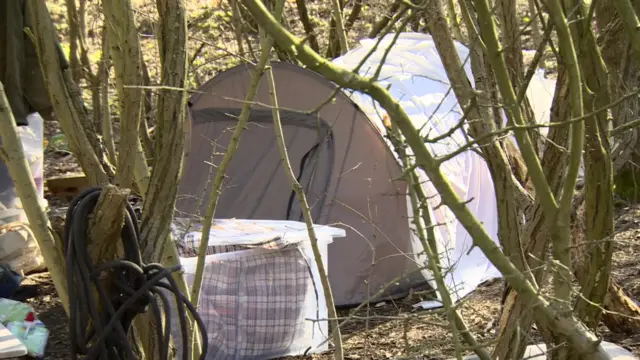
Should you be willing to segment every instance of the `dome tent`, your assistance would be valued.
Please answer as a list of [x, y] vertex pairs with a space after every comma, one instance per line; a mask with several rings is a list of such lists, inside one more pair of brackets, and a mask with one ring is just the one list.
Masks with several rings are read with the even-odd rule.
[[[432, 276], [424, 268], [424, 259], [417, 254], [422, 251], [410, 228], [411, 210], [401, 169], [392, 150], [386, 140], [379, 110], [368, 96], [356, 93], [338, 92], [334, 101], [327, 101], [337, 86], [315, 72], [287, 63], [273, 63], [272, 67], [288, 151], [294, 171], [307, 194], [315, 223], [344, 227], [348, 236], [329, 245], [328, 270], [336, 305], [352, 305], [371, 299], [386, 285], [386, 289], [377, 300], [405, 295], [409, 289], [424, 286]], [[267, 82], [261, 81], [247, 127], [242, 134], [238, 148], [227, 170], [227, 178], [217, 207], [216, 218], [303, 220], [297, 201], [282, 168], [273, 128]], [[252, 66], [243, 64], [218, 74], [201, 87], [190, 99], [191, 128], [188, 149], [176, 207], [181, 216], [205, 212], [206, 203], [200, 200], [209, 196], [210, 181], [217, 171], [210, 163], [219, 163], [221, 156], [212, 159], [212, 154], [223, 152], [229, 141], [249, 86]], [[388, 55], [379, 77], [392, 86], [390, 92], [399, 100], [418, 128], [434, 137], [448, 130], [461, 116], [454, 94], [448, 94], [448, 80], [429, 35], [408, 33], [401, 35]], [[444, 264], [451, 263], [454, 271], [447, 271], [447, 282], [460, 298], [487, 278], [499, 275], [478, 248], [468, 253], [471, 243], [469, 237], [445, 206], [432, 212], [442, 225], [438, 232]], [[491, 177], [482, 159], [471, 151], [444, 163], [443, 170], [462, 198], [474, 197], [468, 205], [497, 240], [497, 217]], [[338, 65], [352, 69], [372, 47], [374, 40], [364, 40], [360, 47], [335, 60]], [[434, 153], [440, 154], [464, 143], [460, 132], [449, 139], [429, 146]], [[361, 73], [372, 73], [381, 59], [389, 36], [363, 67]], [[425, 188], [429, 194], [436, 194], [426, 180]], [[458, 49], [464, 59], [467, 51], [461, 44]]]

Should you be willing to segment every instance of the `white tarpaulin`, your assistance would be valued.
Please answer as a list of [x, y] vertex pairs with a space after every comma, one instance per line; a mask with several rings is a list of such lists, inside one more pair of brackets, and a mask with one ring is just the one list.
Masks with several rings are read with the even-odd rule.
[[[379, 82], [389, 86], [389, 91], [400, 103], [422, 135], [433, 138], [445, 133], [457, 125], [463, 114], [450, 87], [446, 73], [430, 35], [415, 33], [405, 33], [400, 35], [389, 53], [384, 55], [395, 35], [391, 34], [382, 39], [378, 47], [360, 68], [359, 74], [371, 77], [378, 69], [382, 60], [387, 56], [379, 72]], [[455, 302], [467, 295], [484, 281], [501, 276], [479, 248], [472, 248], [472, 239], [446, 206], [438, 206], [440, 199], [424, 172], [418, 171], [430, 201], [432, 220], [441, 225], [436, 228], [436, 237], [440, 246], [441, 262], [446, 273], [445, 279]], [[467, 206], [483, 225], [496, 243], [498, 229], [496, 200], [491, 176], [483, 159], [473, 151], [466, 151], [442, 164], [442, 171], [462, 200], [468, 201]], [[556, 82], [544, 78], [541, 72], [534, 76], [528, 92], [538, 123], [548, 122], [549, 111]], [[349, 96], [369, 117], [383, 134], [385, 130], [382, 120], [385, 111], [366, 94], [353, 93]], [[377, 39], [364, 39], [359, 47], [334, 60], [335, 64], [351, 70], [356, 68], [376, 44]], [[427, 143], [428, 148], [434, 155], [439, 156], [455, 151], [468, 141], [464, 132], [459, 128], [451, 136], [436, 143]], [[456, 46], [470, 81], [474, 84], [467, 47], [457, 43]], [[413, 253], [423, 253], [422, 245], [413, 234]], [[441, 306], [439, 301], [419, 303], [422, 308], [432, 308]], [[425, 256], [421, 255], [415, 257], [420, 264], [426, 261]], [[427, 279], [432, 279], [430, 272], [425, 270], [422, 275]]]

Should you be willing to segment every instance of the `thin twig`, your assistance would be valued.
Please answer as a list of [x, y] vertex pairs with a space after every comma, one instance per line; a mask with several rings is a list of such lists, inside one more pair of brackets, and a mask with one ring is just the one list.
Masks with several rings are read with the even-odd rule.
[[[259, 60], [252, 73], [251, 83], [237, 123], [231, 139], [227, 147], [226, 152], [218, 168], [212, 185], [212, 189], [203, 221], [202, 234], [198, 250], [198, 255], [194, 280], [192, 289], [191, 302], [197, 310], [198, 308], [204, 273], [204, 263], [207, 252], [211, 229], [227, 168], [232, 159], [234, 154], [237, 149], [241, 135], [248, 122], [254, 97], [255, 97], [273, 46], [274, 42], [270, 37], [264, 37], [261, 42], [261, 52]], [[284, 5], [284, 0], [278, 0], [276, 11], [276, 15], [279, 20], [281, 17]]]
[[277, 110], [278, 104], [274, 79], [270, 66], [266, 71], [271, 99], [273, 107], [272, 113], [274, 124], [275, 135], [277, 142], [283, 167], [287, 177], [298, 198], [305, 221], [315, 261], [320, 277], [324, 293], [331, 324], [333, 328], [332, 332], [335, 351], [334, 356], [335, 360], [340, 360], [344, 359], [344, 355], [340, 329], [337, 318], [337, 313], [328, 276], [323, 261], [321, 253], [319, 249], [317, 236], [315, 232], [310, 207], [308, 203], [306, 195], [301, 185], [297, 180], [292, 168], [288, 155], [279, 111]]

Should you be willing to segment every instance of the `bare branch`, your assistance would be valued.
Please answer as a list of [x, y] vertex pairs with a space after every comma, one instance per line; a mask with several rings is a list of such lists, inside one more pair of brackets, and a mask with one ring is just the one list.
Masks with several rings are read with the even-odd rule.
[[[331, 323], [332, 327], [334, 348], [334, 359], [339, 360], [344, 360], [344, 352], [342, 343], [341, 332], [337, 318], [337, 313], [329, 280], [327, 271], [324, 265], [321, 252], [318, 243], [318, 239], [314, 227], [311, 211], [304, 189], [297, 179], [291, 165], [287, 151], [278, 105], [275, 83], [271, 69], [270, 67], [266, 72], [273, 109], [272, 111], [275, 135], [278, 146], [283, 167], [287, 177], [299, 201], [302, 213], [304, 217], [316, 265], [320, 275], [321, 283], [325, 296], [329, 317], [333, 319]], [[264, 37], [269, 37], [265, 33]]]
[[[132, 6], [130, 0], [103, 1], [103, 8], [105, 16], [105, 23], [108, 33], [110, 50], [114, 67], [121, 111], [120, 122], [120, 140], [117, 175], [118, 186], [129, 188], [133, 188], [135, 180], [142, 188], [147, 188], [148, 178], [148, 171], [146, 162], [138, 136], [142, 110], [142, 89], [129, 86], [143, 84], [140, 46], [137, 31], [134, 20]], [[141, 172], [142, 168], [147, 170]]]
[[[606, 354], [594, 335], [587, 330], [582, 324], [558, 312], [557, 308], [538, 295], [537, 290], [501, 251], [483, 227], [459, 198], [450, 184], [444, 177], [437, 165], [437, 161], [425, 146], [419, 133], [412, 124], [407, 114], [381, 84], [372, 83], [363, 77], [329, 63], [281, 27], [260, 1], [254, 0], [242, 0], [257, 21], [279, 44], [311, 69], [316, 71], [340, 85], [369, 94], [384, 108], [403, 134], [416, 157], [416, 161], [428, 176], [446, 204], [450, 208], [467, 231], [473, 238], [476, 245], [481, 248], [485, 255], [504, 276], [511, 285], [538, 308], [540, 313], [548, 323], [552, 324], [554, 331], [566, 337], [576, 351], [581, 353], [588, 359], [607, 359]], [[511, 87], [513, 97], [512, 102], [516, 98]]]
[[306, 4], [306, 0], [296, 0], [297, 7], [299, 16], [301, 21], [310, 45], [313, 50], [317, 52], [320, 51], [317, 38], [316, 39], [315, 31], [314, 27], [309, 17], [308, 10]]
[[29, 0], [33, 26], [31, 35], [39, 56], [42, 73], [58, 119], [68, 140], [70, 149], [77, 157], [91, 185], [100, 185], [108, 182], [112, 169], [103, 167], [104, 163], [95, 150], [84, 130], [83, 123], [89, 122], [87, 113], [79, 113], [75, 103], [70, 94], [64, 74], [69, 69], [63, 69], [55, 31], [44, 0]]
[[339, 0], [331, 0], [332, 6], [332, 14], [336, 24], [336, 31], [340, 46], [340, 53], [341, 55], [345, 53], [349, 50], [346, 32], [344, 21], [342, 13], [342, 8]]
[[[264, 36], [261, 42], [261, 52], [259, 60], [253, 69], [252, 74], [251, 83], [231, 139], [228, 145], [224, 156], [219, 165], [213, 182], [210, 196], [203, 222], [203, 232], [198, 251], [198, 257], [192, 292], [191, 301], [195, 308], [198, 308], [199, 300], [202, 284], [204, 272], [204, 262], [206, 254], [210, 235], [210, 231], [224, 180], [227, 167], [231, 161], [236, 150], [237, 150], [241, 135], [249, 119], [250, 114], [253, 101], [255, 97], [274, 43], [272, 37]], [[278, 8], [276, 12], [280, 20], [284, 5], [284, 0], [279, 0]], [[267, 15], [271, 16], [266, 8]]]
[[7, 167], [16, 189], [17, 194], [21, 200], [30, 225], [54, 283], [59, 297], [68, 315], [69, 312], [69, 296], [63, 252], [64, 246], [60, 240], [54, 239], [54, 235], [49, 226], [49, 222], [40, 202], [34, 179], [27, 161], [12, 112], [2, 83], [0, 83], [0, 135], [2, 139], [2, 145], [0, 149], [0, 157]]

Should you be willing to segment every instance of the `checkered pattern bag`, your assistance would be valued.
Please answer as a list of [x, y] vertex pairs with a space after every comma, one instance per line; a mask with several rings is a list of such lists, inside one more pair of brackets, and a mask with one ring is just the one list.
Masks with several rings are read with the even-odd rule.
[[[289, 350], [304, 334], [306, 307], [309, 286], [313, 286], [310, 264], [296, 244], [285, 244], [279, 237], [258, 243], [208, 247], [200, 303], [198, 311], [207, 328], [209, 344], [208, 360], [229, 359], [262, 359], [279, 357], [287, 354]], [[181, 257], [195, 259], [199, 242], [191, 235], [179, 237], [175, 233]], [[174, 341], [179, 349], [181, 339], [178, 328], [179, 321], [177, 315], [172, 314], [174, 327]], [[194, 274], [185, 274], [189, 284], [193, 282]]]

